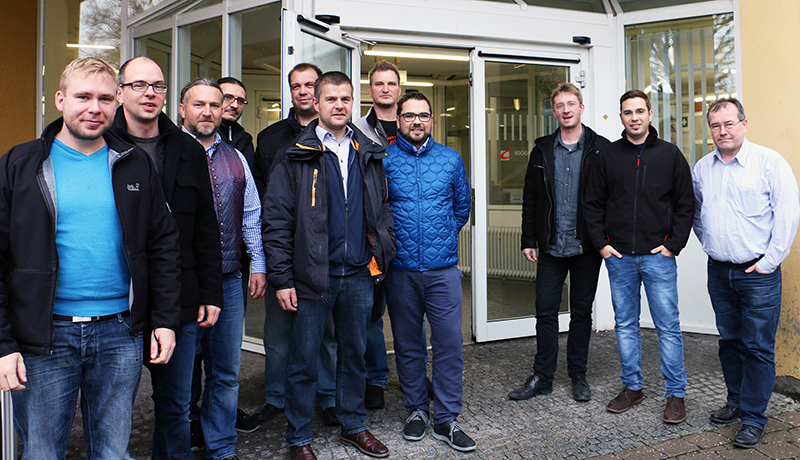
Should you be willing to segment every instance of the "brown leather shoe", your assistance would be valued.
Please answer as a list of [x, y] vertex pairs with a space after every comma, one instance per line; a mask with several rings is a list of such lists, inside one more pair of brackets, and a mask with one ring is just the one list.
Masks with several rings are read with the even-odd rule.
[[663, 422], [670, 424], [677, 424], [682, 422], [686, 419], [686, 414], [684, 402], [684, 398], [676, 397], [675, 395], [671, 395], [667, 400], [663, 415]]
[[298, 446], [290, 446], [290, 456], [291, 460], [318, 460], [314, 453], [309, 444], [306, 445]]
[[607, 406], [607, 411], [614, 413], [625, 413], [629, 408], [642, 402], [643, 396], [642, 390], [632, 390], [625, 387], [619, 394], [619, 395], [610, 401]]
[[351, 434], [340, 434], [340, 441], [346, 445], [351, 445], [355, 447], [365, 454], [374, 457], [381, 458], [389, 456], [389, 449], [372, 435], [368, 430], [365, 430], [360, 432]]

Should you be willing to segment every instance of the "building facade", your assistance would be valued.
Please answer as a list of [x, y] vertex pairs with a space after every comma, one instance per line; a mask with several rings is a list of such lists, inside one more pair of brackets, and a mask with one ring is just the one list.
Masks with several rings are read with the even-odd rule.
[[[147, 54], [162, 66], [170, 88], [166, 111], [176, 119], [179, 89], [192, 78], [234, 76], [245, 82], [249, 102], [241, 122], [252, 135], [287, 114], [290, 100], [285, 76], [296, 62], [314, 62], [325, 71], [342, 70], [362, 84], [356, 96], [364, 112], [370, 105], [365, 82], [367, 72], [379, 58], [395, 62], [402, 73], [402, 91], [421, 90], [434, 102], [435, 138], [462, 153], [474, 192], [474, 215], [461, 233], [460, 254], [465, 290], [465, 333], [479, 342], [532, 335], [535, 331], [534, 304], [535, 269], [519, 253], [522, 180], [533, 140], [556, 127], [548, 94], [561, 81], [572, 81], [582, 88], [586, 106], [583, 122], [613, 141], [620, 136], [618, 96], [628, 89], [642, 89], [651, 96], [659, 136], [680, 146], [691, 165], [714, 148], [703, 116], [708, 103], [719, 96], [734, 95], [744, 102], [750, 121], [748, 138], [782, 152], [792, 166], [799, 167], [800, 155], [792, 150], [794, 120], [785, 97], [774, 101], [771, 89], [785, 73], [768, 70], [775, 64], [798, 66], [777, 44], [800, 35], [800, 5], [793, 1], [718, 0], [714, 1], [670, 0], [403, 0], [38, 0], [38, 5], [22, 2], [4, 7], [5, 72], [0, 73], [0, 90], [17, 109], [0, 115], [11, 128], [0, 134], [2, 151], [31, 138], [58, 115], [52, 103], [60, 72], [71, 59], [87, 55], [103, 56], [116, 66], [127, 58]], [[800, 296], [794, 287], [800, 279], [797, 253], [792, 253], [784, 264], [784, 304], [777, 353], [779, 390], [800, 394], [800, 333]], [[705, 285], [705, 257], [694, 235], [678, 260], [682, 329], [692, 332], [717, 333]], [[597, 329], [611, 329], [614, 324], [607, 277], [601, 274], [594, 319]], [[258, 350], [262, 304], [249, 306], [245, 347]], [[562, 311], [570, 309], [565, 297]]]

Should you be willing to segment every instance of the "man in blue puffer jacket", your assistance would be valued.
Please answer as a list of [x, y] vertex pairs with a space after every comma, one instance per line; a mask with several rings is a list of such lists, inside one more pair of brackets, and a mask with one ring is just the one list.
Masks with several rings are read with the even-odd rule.
[[389, 187], [390, 202], [395, 219], [397, 254], [386, 277], [387, 301], [394, 339], [398, 375], [410, 414], [404, 429], [404, 439], [417, 442], [424, 437], [429, 419], [428, 411], [430, 403], [426, 387], [426, 350], [418, 338], [426, 315], [431, 328], [431, 342], [433, 349], [433, 386], [436, 397], [434, 403], [433, 436], [460, 451], [475, 450], [476, 443], [461, 430], [457, 420], [462, 404], [462, 379], [463, 367], [461, 323], [462, 315], [462, 274], [457, 267], [458, 233], [469, 218], [471, 208], [470, 189], [463, 162], [458, 152], [432, 140], [430, 135], [432, 127], [431, 104], [422, 93], [412, 92], [401, 97], [397, 104], [398, 141], [387, 148], [388, 158], [384, 158], [384, 167]]

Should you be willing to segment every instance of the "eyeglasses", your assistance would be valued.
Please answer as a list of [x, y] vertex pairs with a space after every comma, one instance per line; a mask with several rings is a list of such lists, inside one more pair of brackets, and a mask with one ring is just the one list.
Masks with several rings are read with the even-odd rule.
[[714, 132], [718, 132], [724, 127], [726, 131], [730, 131], [732, 129], [738, 124], [742, 122], [744, 120], [740, 120], [736, 122], [730, 122], [730, 121], [723, 124], [716, 124], [710, 125], [710, 129]]
[[404, 121], [409, 123], [414, 122], [415, 118], [419, 118], [420, 122], [425, 123], [431, 120], [431, 113], [424, 112], [422, 113], [413, 113], [408, 112], [399, 115]]
[[555, 109], [561, 111], [559, 110], [564, 110], [565, 107], [570, 107], [568, 108], [572, 109], [576, 108], [579, 104], [579, 103], [575, 101], [571, 101], [566, 103], [560, 103], [555, 106]]
[[224, 94], [223, 97], [224, 102], [231, 104], [234, 101], [238, 102], [239, 105], [247, 105], [248, 101], [244, 98], [235, 96], [230, 94]]
[[126, 83], [118, 85], [121, 87], [130, 86], [131, 89], [136, 92], [147, 92], [148, 87], [152, 87], [154, 92], [158, 94], [163, 94], [167, 92], [168, 87], [169, 86], [163, 83], [157, 83], [153, 84], [140, 81], [136, 81], [134, 82]]

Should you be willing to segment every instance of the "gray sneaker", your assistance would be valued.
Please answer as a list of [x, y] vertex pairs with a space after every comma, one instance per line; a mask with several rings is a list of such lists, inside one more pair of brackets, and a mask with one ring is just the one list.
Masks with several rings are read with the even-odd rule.
[[447, 443], [454, 449], [463, 452], [475, 450], [477, 444], [468, 435], [464, 433], [462, 429], [456, 420], [452, 420], [441, 424], [434, 424], [432, 436], [436, 439]]
[[425, 436], [427, 426], [429, 422], [429, 417], [428, 412], [418, 409], [412, 412], [406, 420], [403, 432], [403, 436], [406, 440], [413, 441], [421, 441]]

